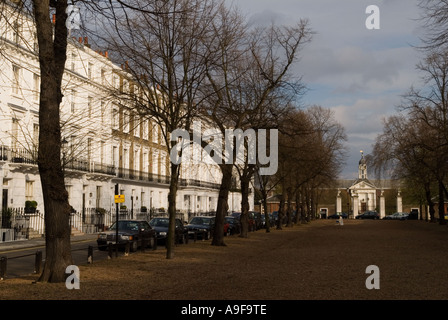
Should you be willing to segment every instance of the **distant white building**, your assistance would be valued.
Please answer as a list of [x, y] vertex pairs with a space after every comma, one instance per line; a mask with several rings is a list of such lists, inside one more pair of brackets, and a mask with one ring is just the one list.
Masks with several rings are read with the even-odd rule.
[[400, 192], [399, 185], [393, 185], [391, 180], [369, 180], [367, 172], [367, 164], [366, 160], [362, 154], [358, 164], [358, 177], [354, 181], [348, 180], [339, 180], [337, 184], [338, 193], [337, 194], [336, 205], [335, 212], [343, 212], [344, 204], [342, 200], [342, 191], [348, 195], [347, 208], [353, 218], [367, 211], [377, 211], [382, 219], [386, 214], [385, 191], [397, 190], [396, 199], [396, 211], [400, 212], [403, 210], [401, 193]]
[[348, 189], [350, 194], [352, 195], [353, 203], [353, 209], [355, 213], [369, 211], [375, 211], [377, 207], [377, 191], [378, 189], [373, 182], [370, 181], [367, 176], [367, 166], [366, 161], [363, 154], [359, 162], [358, 171], [358, 177]]
[[[144, 211], [162, 212], [168, 208], [167, 198], [169, 190], [169, 155], [161, 137], [161, 128], [150, 118], [141, 118], [130, 108], [110, 97], [110, 86], [124, 90], [131, 90], [129, 82], [122, 76], [122, 68], [112, 63], [106, 52], [97, 52], [90, 47], [87, 38], [70, 38], [68, 42], [66, 68], [62, 84], [64, 97], [61, 106], [62, 142], [62, 155], [69, 201], [75, 212], [84, 214], [91, 209], [102, 208], [107, 211], [115, 209], [114, 197], [116, 184], [126, 201], [120, 205], [133, 213]], [[11, 12], [3, 15], [9, 18], [0, 20], [0, 80], [0, 182], [2, 189], [0, 196], [0, 208], [24, 208], [26, 201], [37, 201], [37, 211], [44, 213], [44, 207], [38, 169], [36, 162], [39, 130], [39, 99], [40, 77], [36, 35], [31, 18]], [[177, 208], [186, 220], [188, 216], [216, 210], [221, 174], [218, 165], [204, 163], [195, 165], [182, 166], [177, 197]], [[241, 207], [241, 194], [233, 191], [229, 197], [229, 211], [239, 211]], [[253, 192], [250, 202], [253, 209]]]

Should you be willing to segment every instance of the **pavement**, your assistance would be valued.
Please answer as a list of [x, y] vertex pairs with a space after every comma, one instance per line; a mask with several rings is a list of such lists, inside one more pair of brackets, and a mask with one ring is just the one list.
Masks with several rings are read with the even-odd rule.
[[[38, 247], [45, 246], [45, 237], [41, 237], [39, 238], [35, 238], [27, 240], [26, 239], [22, 240], [8, 241], [4, 242], [0, 242], [0, 253], [18, 249]], [[71, 243], [80, 242], [97, 239], [98, 235], [96, 232], [92, 234], [79, 234], [71, 236]]]

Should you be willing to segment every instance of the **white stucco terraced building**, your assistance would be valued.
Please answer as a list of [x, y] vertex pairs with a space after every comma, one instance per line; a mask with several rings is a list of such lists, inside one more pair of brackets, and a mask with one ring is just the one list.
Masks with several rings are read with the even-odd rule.
[[[119, 192], [125, 196], [125, 202], [121, 205], [134, 212], [139, 212], [144, 208], [162, 212], [168, 208], [167, 198], [169, 189], [169, 158], [161, 136], [161, 129], [150, 117], [142, 118], [109, 95], [111, 87], [130, 90], [130, 84], [122, 75], [122, 68], [111, 61], [107, 53], [93, 50], [90, 46], [86, 37], [68, 40], [66, 68], [62, 83], [64, 97], [61, 106], [61, 116], [63, 151], [60, 157], [63, 161], [70, 204], [76, 212], [84, 212], [93, 208], [102, 208], [107, 211], [115, 208], [114, 198], [115, 186], [119, 185]], [[24, 208], [26, 201], [36, 201], [38, 212], [45, 213], [36, 158], [39, 129], [39, 98], [40, 76], [37, 52], [37, 41], [32, 20], [28, 16], [15, 14], [11, 11], [0, 23], [0, 183], [2, 190], [0, 194], [0, 208]], [[176, 206], [185, 219], [192, 215], [216, 210], [221, 174], [219, 167], [215, 164], [203, 163], [182, 166]], [[233, 191], [229, 196], [229, 210], [239, 211], [241, 206], [241, 194]], [[253, 209], [253, 192], [249, 203]]]

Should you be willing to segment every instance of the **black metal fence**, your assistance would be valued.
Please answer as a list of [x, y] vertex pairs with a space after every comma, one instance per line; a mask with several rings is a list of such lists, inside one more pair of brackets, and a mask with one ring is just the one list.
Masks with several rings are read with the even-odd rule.
[[[30, 213], [24, 208], [8, 208], [2, 210], [2, 214], [0, 217], [0, 242], [29, 239], [39, 237], [43, 237], [45, 234], [44, 212], [37, 210], [34, 212]], [[72, 211], [70, 218], [70, 226], [73, 232], [77, 231], [87, 234], [92, 234], [103, 231], [113, 224], [116, 220], [116, 209], [109, 210], [94, 208], [85, 208], [80, 211]], [[168, 217], [168, 213], [163, 211], [156, 210], [138, 211], [127, 209], [118, 211], [118, 215], [119, 220], [129, 219], [144, 220], [149, 221], [155, 217]], [[184, 221], [184, 213], [178, 212], [176, 217]]]

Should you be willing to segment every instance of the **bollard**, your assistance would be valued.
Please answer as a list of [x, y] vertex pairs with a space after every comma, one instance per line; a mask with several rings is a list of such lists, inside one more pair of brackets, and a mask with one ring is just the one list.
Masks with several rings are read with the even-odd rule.
[[35, 268], [34, 273], [39, 274], [41, 272], [42, 264], [42, 251], [38, 250], [37, 249], [35, 256]]
[[197, 233], [195, 230], [194, 235], [194, 242], [198, 241], [197, 240]]
[[108, 246], [108, 259], [112, 259], [113, 255], [113, 250], [112, 243], [109, 243]]
[[87, 261], [88, 264], [92, 264], [93, 262], [93, 246], [90, 245], [88, 248], [88, 252]]
[[141, 252], [145, 252], [145, 248], [147, 244], [147, 241], [145, 236], [142, 236], [141, 245]]
[[157, 235], [154, 235], [154, 244], [152, 249], [155, 250], [157, 249], [157, 244], [158, 246], [157, 239]]
[[0, 256], [0, 280], [3, 280], [5, 278], [7, 266], [7, 257], [2, 256], [1, 258]]
[[130, 242], [128, 241], [125, 246], [125, 251], [124, 255], [127, 256], [129, 255], [130, 251]]

